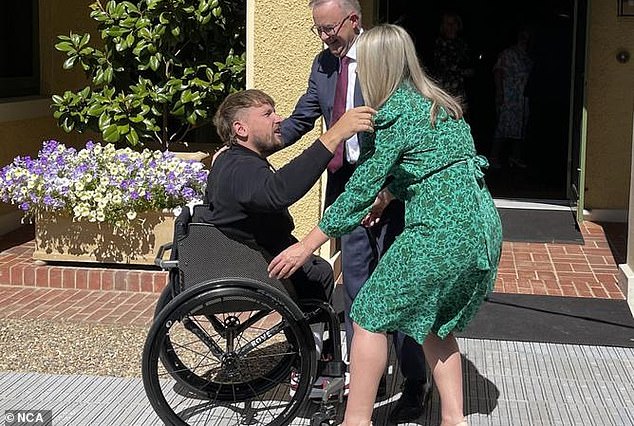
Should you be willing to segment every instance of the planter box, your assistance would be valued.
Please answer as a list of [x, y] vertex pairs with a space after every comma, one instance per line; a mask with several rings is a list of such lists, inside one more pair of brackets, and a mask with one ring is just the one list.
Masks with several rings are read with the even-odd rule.
[[107, 223], [97, 223], [81, 221], [74, 222], [70, 216], [65, 214], [42, 214], [37, 217], [35, 223], [35, 250], [33, 256], [35, 260], [52, 261], [108, 263], [114, 264], [119, 263], [145, 265], [153, 265], [155, 256], [160, 246], [173, 240], [174, 217], [172, 211], [139, 213], [134, 222], [137, 226], [131, 229], [127, 229], [123, 234]]

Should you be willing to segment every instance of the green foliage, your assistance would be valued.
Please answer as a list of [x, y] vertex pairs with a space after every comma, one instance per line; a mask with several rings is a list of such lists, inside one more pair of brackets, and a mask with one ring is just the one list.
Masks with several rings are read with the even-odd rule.
[[210, 122], [214, 111], [227, 94], [244, 88], [246, 32], [245, 0], [138, 0], [132, 1], [110, 0], [104, 1], [98, 0], [91, 4], [91, 17], [96, 21], [103, 46], [101, 50], [90, 45], [90, 34], [58, 36], [57, 49], [68, 56], [62, 65], [66, 69], [81, 67], [91, 84], [78, 92], [67, 91], [62, 95], [53, 95], [54, 116], [65, 132], [92, 130], [100, 133], [106, 143], [124, 141], [133, 146], [155, 141], [167, 150], [170, 144], [183, 141], [188, 132]]

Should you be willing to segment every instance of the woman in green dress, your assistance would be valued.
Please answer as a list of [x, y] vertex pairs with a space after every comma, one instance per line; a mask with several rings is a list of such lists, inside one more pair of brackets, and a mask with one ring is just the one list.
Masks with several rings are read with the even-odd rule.
[[270, 276], [287, 277], [330, 237], [342, 236], [360, 222], [370, 225], [380, 215], [378, 199], [397, 197], [405, 202], [405, 229], [382, 258], [373, 274], [354, 301], [351, 313], [355, 328], [351, 351], [351, 381], [344, 421], [345, 426], [366, 425], [370, 423], [379, 380], [387, 362], [387, 332], [398, 330], [412, 337], [422, 345], [440, 395], [442, 426], [466, 425], [463, 409], [461, 358], [453, 330], [462, 330], [475, 315], [488, 292], [492, 291], [501, 252], [502, 234], [500, 219], [484, 180], [483, 168], [487, 166], [486, 159], [476, 153], [469, 126], [464, 120], [459, 102], [428, 78], [419, 63], [412, 40], [404, 28], [386, 24], [375, 27], [361, 34], [358, 44], [358, 76], [366, 104], [378, 110], [375, 117], [374, 134], [364, 134], [362, 157], [344, 192], [327, 210], [319, 224], [301, 241], [278, 255], [269, 266]]

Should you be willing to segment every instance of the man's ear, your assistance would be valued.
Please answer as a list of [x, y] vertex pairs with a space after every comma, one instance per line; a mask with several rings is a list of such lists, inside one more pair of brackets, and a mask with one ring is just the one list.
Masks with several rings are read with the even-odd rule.
[[350, 17], [350, 20], [356, 33], [359, 33], [361, 25], [360, 24], [359, 18], [356, 14], [352, 14]]
[[246, 125], [241, 121], [237, 120], [232, 123], [232, 125], [235, 133], [238, 138], [242, 139], [246, 139], [246, 138], [248, 134], [248, 129]]

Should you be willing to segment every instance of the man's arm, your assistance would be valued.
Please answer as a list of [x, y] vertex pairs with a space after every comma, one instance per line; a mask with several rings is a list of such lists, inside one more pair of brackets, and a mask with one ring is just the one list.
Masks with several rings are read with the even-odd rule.
[[307, 149], [275, 172], [268, 170], [260, 171], [260, 176], [250, 179], [245, 183], [250, 189], [250, 201], [247, 199], [242, 201], [253, 207], [262, 211], [275, 210], [288, 207], [302, 197], [317, 181], [325, 169], [338, 145], [357, 132], [373, 132], [373, 115], [377, 112], [369, 107], [363, 106], [349, 110], [329, 129]]
[[332, 154], [321, 141], [317, 140], [299, 155], [278, 170], [274, 172], [264, 165], [251, 170], [249, 174], [243, 174], [242, 184], [244, 189], [241, 193], [241, 203], [254, 210], [264, 212], [280, 210], [288, 207], [305, 195], [321, 176], [331, 158]]
[[296, 142], [303, 136], [314, 128], [316, 120], [324, 114], [320, 102], [320, 94], [326, 89], [319, 86], [325, 84], [326, 75], [319, 71], [320, 65], [320, 59], [323, 55], [323, 52], [315, 57], [311, 69], [306, 92], [300, 97], [291, 115], [282, 121], [281, 126], [282, 138], [286, 147]]

